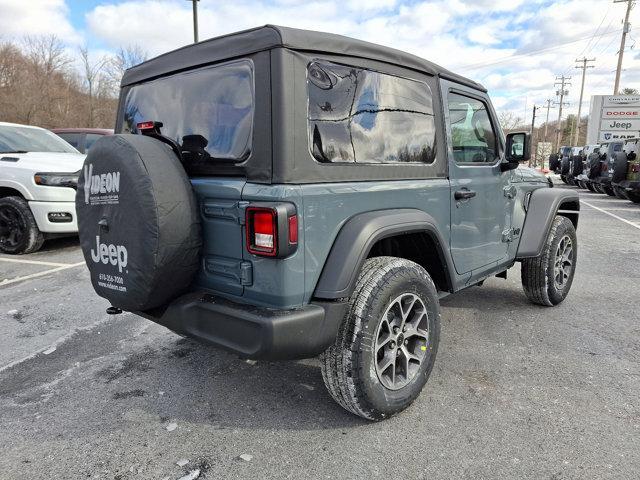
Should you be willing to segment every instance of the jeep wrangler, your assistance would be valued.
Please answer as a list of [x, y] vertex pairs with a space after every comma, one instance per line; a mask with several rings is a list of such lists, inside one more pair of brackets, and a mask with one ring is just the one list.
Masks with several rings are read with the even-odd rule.
[[81, 245], [96, 293], [112, 302], [109, 312], [130, 311], [188, 336], [252, 359], [293, 359], [320, 356], [322, 376], [331, 396], [345, 409], [370, 420], [381, 420], [402, 411], [418, 396], [432, 371], [440, 337], [440, 298], [498, 276], [520, 261], [525, 296], [538, 305], [555, 306], [565, 299], [573, 281], [577, 257], [578, 194], [570, 190], [551, 188], [543, 175], [526, 175], [516, 167], [530, 157], [530, 137], [520, 132], [504, 137], [487, 92], [481, 85], [407, 53], [336, 35], [272, 26], [266, 26], [198, 43], [160, 56], [128, 70], [122, 80], [115, 135], [99, 139], [90, 151], [79, 180], [77, 204]]
[[640, 163], [638, 160], [638, 154], [640, 150], [640, 138], [625, 139], [622, 152], [617, 152], [614, 167], [614, 171], [612, 179], [612, 184], [615, 194], [620, 198], [628, 199], [635, 203], [640, 203]]

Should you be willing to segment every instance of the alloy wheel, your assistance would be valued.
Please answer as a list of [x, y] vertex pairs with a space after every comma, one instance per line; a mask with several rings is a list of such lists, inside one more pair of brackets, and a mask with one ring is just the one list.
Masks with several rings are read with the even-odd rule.
[[422, 299], [413, 293], [404, 293], [393, 300], [386, 310], [381, 319], [377, 329], [374, 349], [377, 375], [382, 384], [390, 390], [397, 390], [409, 384], [417, 374], [426, 356], [429, 342], [429, 321], [428, 312]]

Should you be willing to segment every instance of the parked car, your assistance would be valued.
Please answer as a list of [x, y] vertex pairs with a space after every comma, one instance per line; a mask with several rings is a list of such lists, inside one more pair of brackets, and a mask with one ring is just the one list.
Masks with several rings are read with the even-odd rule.
[[626, 198], [635, 203], [640, 203], [640, 159], [638, 158], [640, 153], [640, 139], [637, 138], [625, 140], [623, 147], [623, 151], [618, 153], [614, 167], [614, 172], [612, 180], [612, 185], [614, 190], [619, 198]]
[[514, 132], [504, 137], [485, 87], [415, 56], [400, 51], [336, 35], [274, 26], [266, 26], [201, 42], [160, 56], [128, 70], [123, 77], [115, 135], [100, 138], [89, 152], [80, 177], [76, 201], [81, 245], [95, 291], [110, 302], [109, 314], [129, 310], [187, 336], [228, 349], [246, 358], [293, 359], [319, 355], [323, 378], [331, 396], [348, 411], [371, 420], [381, 420], [402, 411], [419, 395], [433, 368], [439, 341], [440, 298], [497, 276], [506, 277], [508, 269], [521, 261], [521, 279], [527, 297], [534, 303], [551, 307], [563, 301], [571, 289], [577, 257], [576, 230], [580, 205], [575, 190], [551, 188], [539, 175], [528, 179], [516, 168], [530, 157], [530, 136]]
[[51, 130], [53, 132], [69, 143], [81, 153], [87, 153], [95, 141], [105, 135], [113, 135], [113, 129], [81, 128], [56, 128]]
[[620, 140], [601, 144], [599, 151], [600, 158], [599, 167], [599, 171], [594, 171], [594, 178], [591, 180], [596, 191], [600, 193], [605, 193], [610, 196], [615, 196], [611, 183], [614, 169], [613, 169], [616, 153], [622, 151], [623, 141]]
[[564, 183], [568, 183], [567, 180], [567, 176], [569, 175], [571, 166], [570, 165], [570, 161], [571, 157], [572, 147], [568, 146], [561, 146], [558, 153], [559, 167], [556, 173], [560, 174], [561, 179]]
[[591, 145], [587, 145], [583, 147], [581, 155], [583, 159], [583, 165], [582, 172], [575, 177], [576, 183], [580, 188], [587, 189], [593, 191], [588, 175], [589, 171], [589, 160], [592, 154], [596, 154], [599, 152], [600, 144], [593, 144]]
[[576, 178], [582, 173], [583, 169], [583, 159], [582, 155], [583, 147], [571, 147], [568, 164], [569, 166], [569, 170], [565, 177], [566, 183], [570, 185], [576, 185]]
[[74, 203], [79, 172], [85, 157], [69, 144], [50, 131], [37, 127], [0, 122], [0, 252], [7, 254], [22, 254], [37, 251], [42, 245], [45, 239], [62, 235], [71, 235], [77, 233], [77, 223]]

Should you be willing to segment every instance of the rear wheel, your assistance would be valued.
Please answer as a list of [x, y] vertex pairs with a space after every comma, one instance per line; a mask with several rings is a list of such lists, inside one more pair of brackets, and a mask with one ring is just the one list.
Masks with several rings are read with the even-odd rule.
[[366, 260], [354, 291], [350, 298], [349, 310], [341, 326], [334, 344], [320, 356], [324, 382], [330, 394], [339, 405], [354, 414], [370, 420], [383, 420], [407, 408], [420, 393], [427, 381], [434, 364], [439, 340], [440, 310], [436, 287], [428, 273], [418, 264], [404, 259], [392, 257], [377, 257]]
[[612, 187], [608, 186], [604, 186], [606, 187], [602, 187], [604, 191], [608, 196], [615, 196], [615, 193]]
[[627, 195], [626, 195], [624, 190], [617, 186], [614, 186], [613, 189], [615, 196], [621, 199], [627, 199]]
[[20, 197], [8, 197], [0, 198], [0, 252], [8, 254], [26, 254], [34, 252], [40, 249], [44, 241], [44, 237], [38, 228], [36, 221], [28, 205], [27, 201]]
[[640, 203], [640, 193], [636, 192], [626, 192], [628, 199], [634, 203]]
[[590, 182], [585, 183], [585, 184], [588, 190], [595, 193], [595, 190], [592, 183]]
[[524, 259], [522, 263], [521, 278], [525, 293], [531, 302], [545, 306], [555, 306], [562, 302], [566, 297], [571, 287], [575, 272], [577, 256], [577, 238], [574, 226], [570, 220], [562, 216], [556, 216], [546, 240], [541, 254], [537, 257]]

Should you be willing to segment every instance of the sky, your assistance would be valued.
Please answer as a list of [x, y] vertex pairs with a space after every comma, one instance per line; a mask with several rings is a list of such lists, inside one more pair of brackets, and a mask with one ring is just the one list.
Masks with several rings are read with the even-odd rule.
[[[546, 99], [556, 100], [554, 82], [558, 75], [571, 76], [566, 113], [577, 112], [582, 71], [575, 68], [577, 58], [596, 58], [587, 71], [582, 115], [587, 114], [590, 95], [612, 93], [625, 5], [608, 0], [337, 0], [231, 0], [200, 0], [199, 5], [200, 38], [204, 39], [269, 23], [341, 34], [408, 51], [481, 83], [487, 87], [497, 111], [509, 111], [530, 121], [532, 105], [543, 105]], [[26, 34], [57, 34], [72, 50], [86, 45], [96, 57], [126, 46], [138, 45], [154, 56], [190, 43], [193, 39], [191, 2], [184, 0], [0, 0], [0, 40], [18, 40]], [[633, 23], [640, 20], [640, 4], [631, 13], [632, 30], [627, 40], [621, 86], [640, 89], [640, 45], [636, 45]], [[557, 116], [557, 109], [551, 109], [551, 119]]]

